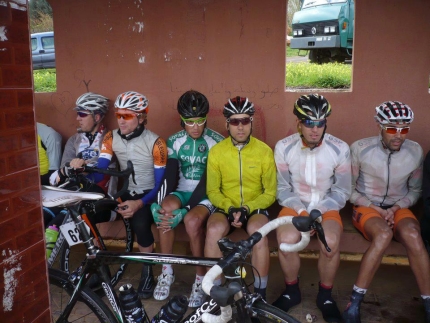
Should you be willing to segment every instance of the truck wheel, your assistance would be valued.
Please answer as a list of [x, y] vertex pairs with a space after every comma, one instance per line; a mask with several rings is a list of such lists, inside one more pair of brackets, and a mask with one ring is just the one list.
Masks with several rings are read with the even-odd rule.
[[309, 54], [309, 58], [311, 62], [311, 63], [322, 64], [331, 62], [331, 55], [330, 50], [326, 49], [313, 49], [315, 50], [310, 50]]

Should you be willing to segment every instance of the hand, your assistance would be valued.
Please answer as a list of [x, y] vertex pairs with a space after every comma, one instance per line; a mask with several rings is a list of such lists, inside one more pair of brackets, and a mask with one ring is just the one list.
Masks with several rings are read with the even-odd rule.
[[133, 217], [134, 213], [138, 211], [139, 209], [143, 207], [143, 203], [142, 200], [138, 199], [139, 200], [129, 200], [119, 204], [117, 212], [127, 219]]
[[388, 225], [392, 228], [394, 227], [394, 218], [395, 212], [397, 212], [400, 208], [400, 206], [396, 205], [395, 205], [385, 211], [387, 211], [387, 217], [386, 215], [385, 219]]
[[77, 158], [70, 160], [70, 167], [75, 169], [82, 168], [86, 163], [83, 159]]
[[161, 221], [158, 226], [158, 230], [159, 229], [163, 230], [163, 233], [170, 231], [170, 230], [175, 228], [179, 223], [181, 223], [185, 216], [188, 212], [188, 209], [184, 208], [180, 209], [173, 210], [171, 213], [166, 212], [162, 209], [164, 211], [161, 217]]
[[248, 220], [248, 216], [249, 210], [246, 206], [238, 208], [231, 207], [229, 208], [228, 219], [231, 223], [231, 225], [237, 228], [241, 228], [244, 223]]
[[394, 212], [392, 212], [391, 208], [386, 210], [385, 210], [378, 206], [371, 204], [370, 207], [376, 210], [380, 215], [387, 223], [388, 226], [392, 228], [394, 224]]

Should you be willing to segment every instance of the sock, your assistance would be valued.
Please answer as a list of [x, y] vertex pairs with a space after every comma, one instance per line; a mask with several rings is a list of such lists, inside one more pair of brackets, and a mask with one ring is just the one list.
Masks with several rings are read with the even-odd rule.
[[301, 300], [301, 292], [300, 292], [298, 280], [296, 280], [292, 282], [286, 282], [286, 288], [285, 290], [280, 296], [273, 304], [276, 308], [277, 307], [286, 312], [288, 312], [290, 308], [291, 308], [296, 305], [300, 304]]
[[421, 299], [422, 298], [425, 311], [425, 321], [426, 323], [430, 323], [430, 296], [428, 295], [421, 295]]
[[362, 295], [366, 294], [367, 290], [368, 289], [364, 289], [359, 287], [355, 285], [353, 287], [353, 291], [355, 291], [360, 294], [364, 294]]
[[266, 276], [262, 277], [255, 277], [254, 286], [256, 288], [265, 288], [267, 287], [268, 277], [269, 276]]
[[167, 274], [173, 275], [174, 272], [173, 271], [172, 265], [168, 264], [163, 264], [162, 273]]
[[316, 303], [318, 308], [320, 309], [323, 315], [324, 320], [328, 322], [341, 322], [342, 319], [338, 308], [336, 303], [332, 297], [332, 286], [327, 286], [319, 282], [319, 290]]

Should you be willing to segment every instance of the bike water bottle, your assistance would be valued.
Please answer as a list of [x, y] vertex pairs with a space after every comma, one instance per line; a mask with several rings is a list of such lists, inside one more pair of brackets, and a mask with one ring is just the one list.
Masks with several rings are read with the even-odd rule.
[[187, 310], [188, 306], [188, 300], [186, 296], [182, 295], [176, 295], [171, 300], [162, 307], [158, 314], [157, 314], [152, 318], [151, 323], [165, 323], [163, 322], [171, 323], [175, 323], [180, 321], [184, 315]]
[[119, 288], [119, 297], [126, 319], [128, 323], [148, 323], [150, 322], [145, 310], [139, 297], [137, 293], [134, 289], [131, 284], [125, 284]]
[[46, 253], [47, 259], [49, 259], [54, 248], [59, 234], [59, 230], [56, 225], [51, 225], [53, 226], [49, 226], [45, 231], [46, 247]]

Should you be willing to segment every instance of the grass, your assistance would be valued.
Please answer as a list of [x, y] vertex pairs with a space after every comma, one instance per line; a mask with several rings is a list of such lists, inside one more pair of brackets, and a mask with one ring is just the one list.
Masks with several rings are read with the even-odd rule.
[[56, 69], [42, 69], [33, 71], [34, 87], [35, 92], [56, 92]]
[[303, 63], [288, 63], [286, 67], [286, 86], [290, 88], [316, 88], [339, 89], [349, 88], [351, 85], [351, 73], [352, 65], [337, 63], [319, 64]]

